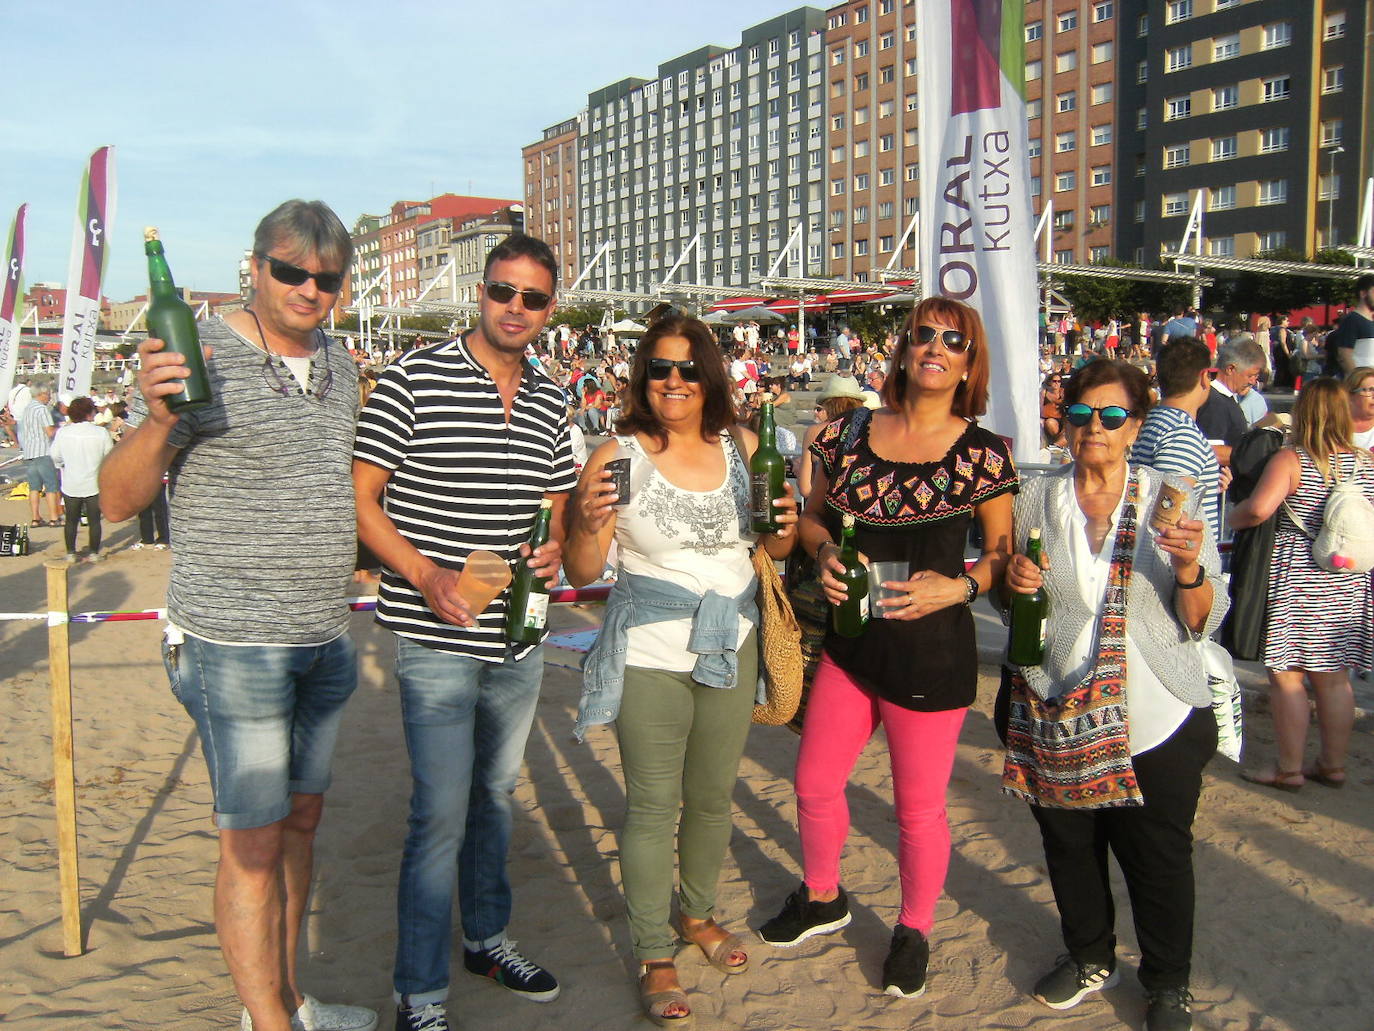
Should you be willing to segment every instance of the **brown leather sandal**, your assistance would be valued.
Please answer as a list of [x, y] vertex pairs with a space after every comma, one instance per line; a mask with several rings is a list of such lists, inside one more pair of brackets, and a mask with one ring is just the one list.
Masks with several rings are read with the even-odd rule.
[[1242, 779], [1252, 783], [1289, 793], [1297, 793], [1303, 786], [1306, 779], [1301, 779], [1296, 783], [1292, 782], [1293, 778], [1306, 778], [1303, 769], [1286, 771], [1275, 766], [1268, 773], [1246, 772], [1241, 773]]
[[[713, 919], [708, 919], [689, 931], [684, 922], [681, 928], [681, 935], [684, 940], [698, 947], [710, 965], [721, 972], [731, 975], [744, 973], [750, 967], [750, 960], [747, 953], [744, 940], [737, 934], [729, 933], [710, 947], [696, 939], [702, 932], [712, 928], [723, 930]], [[730, 957], [737, 953], [745, 957], [740, 963], [729, 963]]]
[[1332, 789], [1339, 789], [1344, 787], [1347, 780], [1345, 766], [1326, 766], [1318, 759], [1313, 765], [1302, 770], [1302, 774], [1306, 780], [1310, 780]]
[[[679, 1029], [691, 1027], [693, 1017], [687, 995], [680, 987], [656, 992], [648, 992], [647, 987], [647, 976], [650, 970], [675, 969], [674, 960], [658, 960], [641, 963], [639, 980], [643, 1013], [658, 1027]], [[666, 1012], [673, 1004], [681, 1007], [687, 1012], [671, 1015]]]

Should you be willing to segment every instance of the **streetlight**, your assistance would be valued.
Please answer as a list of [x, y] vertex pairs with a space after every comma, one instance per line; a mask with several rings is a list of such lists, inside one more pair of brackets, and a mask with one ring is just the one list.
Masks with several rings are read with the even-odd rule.
[[1328, 148], [1329, 161], [1328, 176], [1328, 216], [1325, 246], [1329, 249], [1334, 247], [1335, 243], [1333, 235], [1334, 225], [1334, 202], [1337, 192], [1334, 170], [1335, 160], [1337, 156], [1344, 153], [1343, 147], [1338, 144]]

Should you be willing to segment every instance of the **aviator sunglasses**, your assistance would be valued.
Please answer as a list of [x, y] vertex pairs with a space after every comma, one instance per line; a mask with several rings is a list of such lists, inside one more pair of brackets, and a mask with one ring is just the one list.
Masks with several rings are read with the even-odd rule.
[[1086, 426], [1091, 420], [1095, 411], [1104, 429], [1115, 430], [1125, 424], [1130, 414], [1125, 408], [1115, 405], [1095, 408], [1083, 403], [1075, 403], [1065, 408], [1065, 417], [1070, 424], [1076, 427]]
[[938, 337], [946, 350], [956, 354], [963, 353], [969, 349], [970, 342], [961, 331], [951, 329], [938, 330], [934, 327], [926, 325], [917, 326], [915, 337], [920, 344], [928, 344], [932, 342]]
[[531, 289], [517, 289], [513, 284], [497, 281], [486, 281], [486, 295], [497, 304], [507, 304], [519, 293], [525, 310], [540, 311], [546, 308], [552, 299], [551, 294]]
[[648, 378], [657, 381], [667, 380], [673, 368], [677, 369], [682, 380], [687, 383], [699, 383], [701, 378], [700, 372], [694, 360], [688, 360], [676, 361], [663, 358], [649, 358], [647, 368]]
[[257, 257], [268, 262], [271, 276], [277, 281], [289, 286], [300, 286], [308, 279], [314, 279], [319, 289], [323, 292], [333, 294], [340, 291], [343, 281], [343, 274], [336, 272], [318, 272], [312, 273], [298, 266], [269, 255], [258, 252]]

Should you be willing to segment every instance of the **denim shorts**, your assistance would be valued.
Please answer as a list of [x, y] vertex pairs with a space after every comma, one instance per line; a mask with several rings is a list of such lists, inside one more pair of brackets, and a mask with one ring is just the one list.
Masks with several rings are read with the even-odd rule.
[[50, 456], [42, 456], [28, 460], [27, 468], [27, 481], [30, 489], [54, 494], [59, 492], [59, 483], [58, 474], [55, 464]]
[[163, 658], [173, 693], [196, 723], [211, 780], [216, 824], [222, 829], [248, 829], [282, 821], [290, 813], [292, 793], [321, 794], [330, 784], [332, 758], [344, 706], [357, 684], [356, 651], [347, 633], [321, 646], [218, 645], [187, 634], [182, 645], [163, 644]]

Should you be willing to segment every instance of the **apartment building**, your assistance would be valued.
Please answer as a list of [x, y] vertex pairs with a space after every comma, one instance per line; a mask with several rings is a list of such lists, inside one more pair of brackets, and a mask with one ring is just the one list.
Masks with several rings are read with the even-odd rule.
[[[584, 285], [617, 291], [648, 292], [655, 287], [699, 233], [704, 281], [743, 287], [765, 273], [798, 224], [803, 225], [803, 260], [806, 273], [819, 275], [828, 269], [824, 250], [823, 75], [824, 11], [800, 8], [745, 30], [735, 48], [703, 47], [660, 65], [655, 79], [628, 78], [590, 94], [582, 122], [577, 193], [581, 268], [609, 241], [609, 266], [599, 266]], [[694, 279], [696, 264], [692, 260], [684, 279]]]
[[1136, 0], [1121, 44], [1121, 118], [1119, 206], [1131, 216], [1122, 220], [1116, 243], [1122, 257], [1151, 264], [1162, 247], [1176, 247], [1195, 199], [1202, 194], [1207, 250], [1216, 257], [1245, 257], [1287, 246], [1308, 254], [1328, 244], [1350, 243], [1358, 217], [1360, 185], [1370, 173], [1371, 146], [1368, 0]]
[[528, 232], [549, 244], [559, 264], [561, 285], [571, 283], [579, 272], [578, 223], [578, 155], [580, 122], [583, 114], [545, 129], [540, 141], [523, 148], [525, 201], [525, 219]]
[[[473, 216], [465, 219], [441, 218], [422, 225], [416, 232], [416, 260], [419, 271], [419, 286], [421, 295], [434, 284], [425, 299], [440, 302], [472, 303], [477, 300], [477, 286], [482, 280], [487, 255], [509, 234], [525, 230], [525, 210], [523, 205], [514, 204], [485, 215]], [[451, 261], [453, 266], [449, 272], [444, 272]]]

